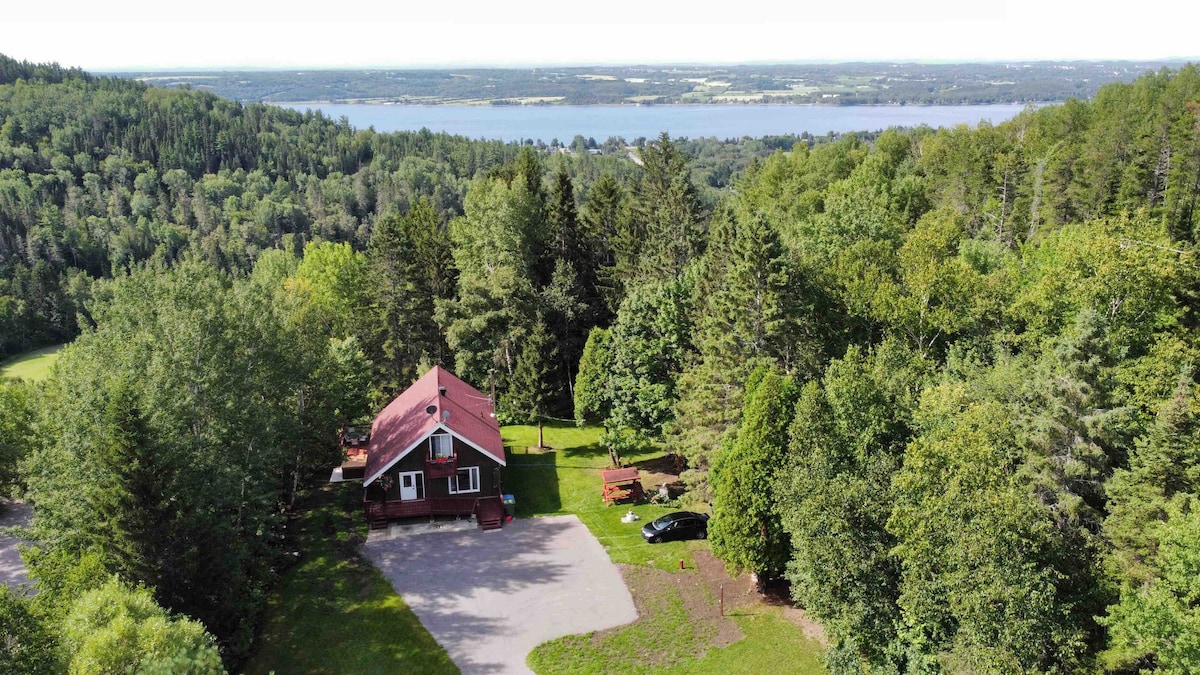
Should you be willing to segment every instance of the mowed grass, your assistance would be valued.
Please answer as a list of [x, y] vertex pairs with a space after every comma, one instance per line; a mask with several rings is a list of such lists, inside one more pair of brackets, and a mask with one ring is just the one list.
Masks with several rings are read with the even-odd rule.
[[680, 664], [660, 672], [678, 675], [707, 674], [722, 675], [732, 673], [764, 673], [806, 675], [824, 675], [827, 671], [819, 656], [823, 651], [820, 645], [804, 636], [800, 628], [783, 617], [779, 609], [758, 605], [753, 612], [732, 616], [745, 635], [743, 639], [727, 647], [709, 650], [703, 658]]
[[[710, 649], [700, 658], [678, 657], [704, 646], [696, 644], [699, 636], [688, 628], [689, 615], [676, 595], [655, 613], [597, 639], [594, 634], [569, 636], [541, 644], [531, 654], [527, 662], [535, 672], [541, 674], [603, 675], [609, 673], [647, 673], [678, 675], [782, 674], [797, 675], [822, 675], [827, 672], [820, 659], [821, 646], [803, 636], [801, 629], [784, 618], [778, 608], [757, 605], [754, 612], [732, 616], [744, 634], [743, 638], [726, 647]], [[648, 652], [677, 662], [669, 666], [644, 661]]]
[[[725, 647], [707, 648], [705, 633], [690, 630], [690, 619], [683, 596], [675, 588], [663, 587], [660, 598], [632, 624], [599, 634], [565, 636], [538, 646], [527, 660], [536, 673], [660, 673], [693, 674], [769, 673], [822, 674], [826, 671], [820, 659], [822, 646], [804, 636], [800, 627], [787, 620], [779, 609], [759, 603], [730, 613], [746, 637]], [[641, 525], [677, 508], [646, 504], [605, 506], [601, 497], [601, 470], [610, 467], [607, 453], [599, 444], [601, 429], [563, 425], [544, 428], [547, 451], [526, 450], [538, 442], [535, 426], [507, 426], [501, 430], [509, 452], [504, 491], [516, 495], [518, 516], [576, 514], [604, 546], [613, 562], [647, 566], [680, 573], [679, 561], [684, 560], [684, 574], [696, 573], [693, 550], [709, 547], [706, 541], [673, 542], [651, 545], [640, 539]], [[623, 459], [634, 464], [662, 457], [663, 449], [649, 448]], [[642, 518], [634, 523], [621, 523], [622, 516], [631, 508]]]
[[297, 549], [301, 551], [301, 562], [286, 572], [271, 594], [257, 652], [243, 672], [250, 674], [285, 673], [456, 673], [460, 671], [378, 570], [358, 554], [358, 547], [367, 532], [361, 513], [361, 483], [344, 483], [322, 487], [306, 497], [303, 515], [291, 524]]
[[50, 369], [59, 356], [59, 352], [65, 345], [59, 344], [27, 352], [0, 363], [0, 379], [20, 379], [30, 381], [42, 381], [49, 376]]
[[[596, 427], [545, 426], [545, 443], [552, 449], [545, 451], [525, 450], [537, 443], [537, 426], [513, 425], [501, 429], [508, 451], [508, 466], [504, 473], [504, 491], [516, 496], [518, 517], [574, 514], [584, 523], [608, 552], [613, 562], [653, 566], [670, 571], [679, 571], [679, 561], [683, 558], [686, 567], [694, 567], [689, 551], [707, 544], [695, 541], [671, 542], [649, 545], [640, 536], [642, 525], [679, 508], [647, 504], [606, 506], [601, 496], [602, 484], [601, 471], [610, 467], [608, 452], [598, 443], [602, 430]], [[623, 458], [628, 464], [661, 458], [665, 452], [653, 447]], [[625, 523], [620, 519], [631, 509], [641, 518], [637, 521]], [[653, 490], [657, 486], [645, 485], [646, 490]]]

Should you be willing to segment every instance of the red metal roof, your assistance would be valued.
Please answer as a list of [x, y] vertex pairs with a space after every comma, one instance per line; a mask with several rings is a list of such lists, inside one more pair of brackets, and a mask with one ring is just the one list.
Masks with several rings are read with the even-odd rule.
[[[390, 466], [426, 438], [440, 425], [503, 465], [507, 463], [497, 420], [492, 415], [493, 410], [488, 397], [440, 366], [435, 366], [387, 405], [374, 420], [367, 452], [366, 483], [372, 482]], [[438, 391], [442, 386], [447, 390], [444, 396]], [[431, 407], [436, 408], [432, 414], [426, 411]]]

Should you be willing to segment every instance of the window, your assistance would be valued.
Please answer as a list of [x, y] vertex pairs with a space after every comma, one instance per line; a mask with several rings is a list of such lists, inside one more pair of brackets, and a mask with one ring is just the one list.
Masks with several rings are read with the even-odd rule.
[[451, 434], [437, 434], [430, 437], [430, 459], [435, 460], [443, 460], [448, 459], [453, 456], [453, 446]]
[[479, 467], [475, 466], [458, 469], [456, 475], [449, 478], [449, 493], [456, 494], [480, 491]]

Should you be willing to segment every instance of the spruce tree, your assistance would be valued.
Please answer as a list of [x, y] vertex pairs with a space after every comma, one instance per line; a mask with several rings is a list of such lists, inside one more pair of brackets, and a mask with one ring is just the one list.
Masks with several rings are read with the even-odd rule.
[[550, 406], [557, 393], [555, 368], [557, 348], [543, 321], [539, 320], [524, 340], [510, 384], [506, 408], [513, 414], [529, 423], [536, 423], [538, 427], [538, 448], [544, 447], [543, 425]]
[[816, 335], [804, 284], [797, 283], [796, 273], [774, 229], [758, 214], [733, 214], [723, 210], [714, 219], [709, 244], [701, 261], [696, 294], [695, 343], [699, 357], [681, 377], [681, 393], [672, 430], [672, 445], [688, 459], [691, 469], [684, 478], [694, 492], [707, 496], [706, 475], [712, 459], [731, 426], [736, 424], [741, 407], [744, 381], [757, 366], [777, 367], [785, 371], [811, 375], [821, 358], [820, 341]]
[[103, 530], [93, 534], [106, 553], [107, 563], [126, 577], [154, 587], [159, 583], [160, 553], [167, 539], [169, 499], [173, 472], [159, 454], [164, 449], [155, 447], [139, 403], [139, 396], [130, 382], [122, 380], [113, 386], [104, 410], [100, 437], [96, 439], [97, 461], [102, 470], [97, 477], [99, 483], [92, 499]]
[[680, 277], [689, 263], [703, 251], [707, 215], [691, 177], [687, 161], [665, 131], [656, 144], [647, 145], [640, 153], [643, 164], [643, 175], [635, 193], [634, 206], [635, 229], [630, 235], [643, 237], [640, 254], [636, 266], [637, 276], [646, 279], [667, 279]]
[[428, 200], [422, 198], [412, 203], [404, 217], [394, 213], [380, 218], [375, 224], [368, 249], [371, 279], [370, 289], [372, 308], [376, 317], [375, 360], [385, 388], [399, 390], [416, 377], [418, 363], [446, 363], [448, 356], [440, 329], [434, 320], [435, 302], [452, 294], [455, 271], [447, 234]]
[[774, 487], [779, 478], [787, 452], [789, 413], [794, 408], [797, 392], [790, 378], [771, 370], [759, 370], [752, 376], [737, 438], [728, 451], [720, 456], [713, 469], [712, 477], [715, 495], [712, 518], [708, 529], [713, 551], [730, 569], [747, 571], [757, 576], [760, 581], [782, 575], [791, 551], [776, 505]]
[[630, 232], [631, 222], [625, 190], [608, 172], [602, 174], [590, 187], [580, 215], [581, 222], [589, 241], [593, 242], [592, 254], [595, 266], [597, 292], [608, 315], [614, 316], [625, 293], [625, 284], [631, 276], [642, 242]]

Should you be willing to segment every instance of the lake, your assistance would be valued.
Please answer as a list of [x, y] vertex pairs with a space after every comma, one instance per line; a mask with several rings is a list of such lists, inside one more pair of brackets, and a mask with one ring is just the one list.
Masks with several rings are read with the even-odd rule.
[[426, 128], [470, 137], [511, 141], [531, 138], [549, 142], [556, 138], [567, 145], [578, 134], [601, 141], [617, 135], [631, 142], [639, 136], [651, 138], [666, 130], [674, 137], [716, 137], [720, 139], [771, 135], [860, 131], [873, 131], [895, 126], [951, 126], [964, 123], [974, 125], [985, 119], [995, 124], [1011, 118], [1023, 110], [1025, 105], [931, 106], [710, 105], [592, 106], [459, 106], [336, 104], [284, 104], [296, 110], [319, 109], [335, 120], [344, 116], [355, 126], [383, 132]]

